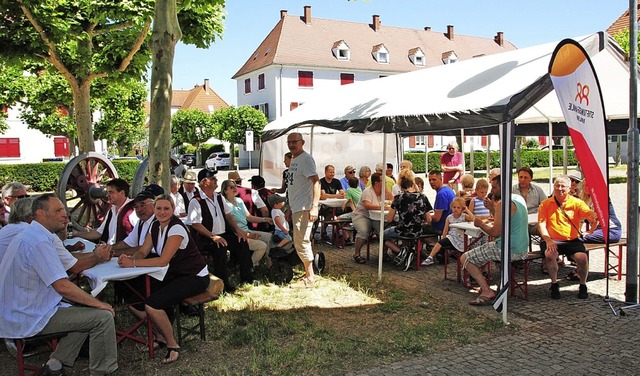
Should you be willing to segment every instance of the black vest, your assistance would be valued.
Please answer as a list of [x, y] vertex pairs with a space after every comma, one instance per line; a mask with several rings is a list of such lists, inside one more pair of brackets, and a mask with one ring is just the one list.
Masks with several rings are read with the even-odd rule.
[[[189, 238], [188, 244], [186, 248], [182, 248], [177, 251], [169, 263], [169, 267], [167, 274], [173, 277], [184, 275], [196, 275], [205, 267], [206, 263], [199, 251], [188, 230], [182, 221], [178, 217], [173, 215], [167, 227], [167, 235], [172, 226], [182, 226], [186, 231]], [[153, 222], [149, 231], [151, 235], [153, 245], [156, 250], [164, 248], [169, 236], [165, 236], [163, 245], [158, 244], [158, 240], [160, 229], [160, 224], [157, 220]]]
[[[211, 231], [213, 227], [213, 216], [210, 210], [206, 201], [207, 200], [200, 196], [194, 196], [193, 199], [197, 201], [201, 208], [202, 222], [201, 224], [208, 230]], [[212, 241], [211, 238], [201, 234], [191, 227], [192, 232], [191, 233], [197, 244], [200, 249], [204, 249], [203, 247]], [[222, 215], [225, 225], [225, 232], [231, 232], [232, 230], [227, 220], [226, 216], [224, 212], [224, 203], [222, 200], [221, 194], [217, 194], [217, 200], [216, 200], [221, 211], [220, 215]], [[223, 235], [221, 234], [214, 234], [217, 235]]]

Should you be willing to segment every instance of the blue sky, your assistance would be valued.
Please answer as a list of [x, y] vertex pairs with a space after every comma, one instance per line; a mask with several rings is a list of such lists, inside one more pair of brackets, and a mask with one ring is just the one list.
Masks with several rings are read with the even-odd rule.
[[224, 36], [208, 49], [198, 49], [180, 44], [177, 48], [174, 63], [174, 89], [189, 89], [196, 85], [201, 85], [207, 77], [211, 86], [230, 105], [236, 105], [236, 83], [231, 78], [278, 22], [280, 10], [287, 10], [289, 15], [302, 15], [304, 5], [312, 6], [312, 17], [370, 23], [373, 14], [378, 14], [383, 25], [421, 29], [429, 25], [433, 31], [446, 32], [447, 25], [453, 25], [457, 34], [471, 35], [493, 38], [497, 31], [503, 31], [505, 38], [520, 48], [586, 34], [607, 29], [628, 7], [628, 0], [545, 0], [523, 1], [506, 0], [480, 1], [457, 0], [453, 1], [411, 0], [359, 0], [355, 1], [339, 0], [227, 0]]

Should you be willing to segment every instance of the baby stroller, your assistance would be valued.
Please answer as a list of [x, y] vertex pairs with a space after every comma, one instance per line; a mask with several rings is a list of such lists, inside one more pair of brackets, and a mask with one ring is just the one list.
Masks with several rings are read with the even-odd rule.
[[[288, 284], [293, 278], [293, 267], [302, 263], [302, 262], [298, 255], [292, 241], [283, 247], [275, 247], [269, 250], [268, 256], [270, 257], [272, 265], [268, 273], [269, 279], [274, 283], [281, 285]], [[314, 270], [320, 276], [325, 269], [325, 256], [323, 252], [319, 251], [315, 253], [313, 264]], [[279, 242], [278, 238], [274, 236], [274, 244]]]

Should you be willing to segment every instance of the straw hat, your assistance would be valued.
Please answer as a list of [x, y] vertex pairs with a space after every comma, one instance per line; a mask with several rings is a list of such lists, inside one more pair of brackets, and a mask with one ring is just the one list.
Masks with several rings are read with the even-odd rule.
[[194, 183], [198, 182], [197, 181], [196, 179], [197, 177], [196, 173], [194, 171], [188, 170], [190, 171], [187, 171], [182, 179], [183, 182]]

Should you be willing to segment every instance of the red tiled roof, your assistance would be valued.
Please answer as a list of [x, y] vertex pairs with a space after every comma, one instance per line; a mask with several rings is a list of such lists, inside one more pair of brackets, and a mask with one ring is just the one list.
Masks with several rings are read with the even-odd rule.
[[[606, 30], [608, 34], [613, 36], [621, 32], [629, 29], [629, 11], [628, 9], [615, 21], [614, 21], [612, 25]], [[640, 11], [640, 4], [638, 4], [638, 8]], [[638, 16], [638, 20], [640, 20], [640, 13]]]
[[[461, 61], [475, 56], [492, 54], [517, 49], [512, 43], [505, 41], [503, 46], [498, 45], [493, 38], [484, 38], [455, 34], [454, 40], [449, 40], [445, 33], [427, 30], [403, 28], [381, 25], [378, 32], [374, 31], [371, 24], [314, 18], [306, 25], [303, 17], [285, 14], [245, 63], [232, 78], [236, 78], [265, 67], [276, 64], [311, 67], [396, 72], [407, 72], [423, 68], [414, 65], [408, 57], [410, 50], [420, 47], [425, 54], [426, 67], [442, 65], [441, 57], [443, 52], [453, 50]], [[350, 61], [337, 60], [331, 51], [337, 41], [343, 41], [350, 47]], [[389, 64], [379, 64], [371, 54], [373, 47], [382, 44], [389, 52]]]
[[[196, 108], [206, 113], [211, 113], [216, 110], [229, 107], [229, 105], [213, 90], [208, 86], [208, 81], [207, 79], [203, 85], [195, 85], [193, 89], [189, 90], [173, 90], [172, 95], [171, 106], [180, 108], [181, 109], [191, 109]], [[145, 108], [149, 114], [150, 112], [149, 103], [145, 101]]]

